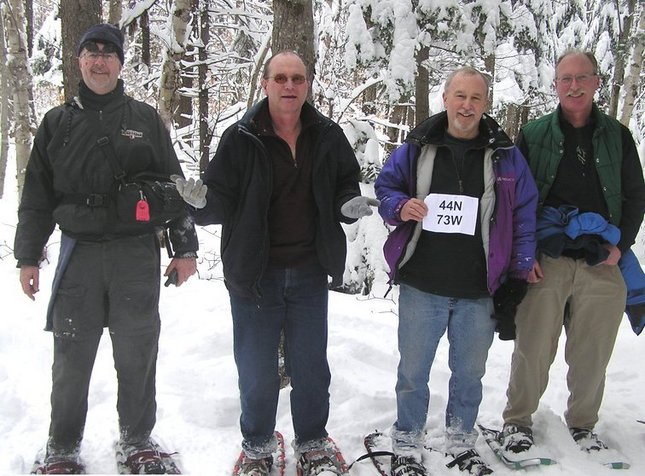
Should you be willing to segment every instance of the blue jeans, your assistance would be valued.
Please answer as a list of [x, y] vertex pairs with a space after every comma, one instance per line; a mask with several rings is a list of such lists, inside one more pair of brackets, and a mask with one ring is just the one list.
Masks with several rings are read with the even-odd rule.
[[326, 427], [329, 411], [329, 388], [331, 377], [326, 355], [328, 331], [327, 320], [328, 298], [327, 276], [319, 264], [290, 268], [267, 268], [260, 282], [261, 297], [252, 299], [230, 294], [234, 336], [234, 355], [238, 371], [241, 406], [240, 424], [243, 437], [243, 448], [249, 457], [256, 458], [268, 456], [275, 447], [274, 433], [279, 392], [278, 351], [281, 329], [285, 331], [285, 360], [292, 387], [290, 395], [291, 409], [296, 445], [327, 437]]
[[399, 453], [420, 447], [423, 443], [424, 433], [430, 396], [428, 384], [430, 371], [440, 339], [448, 331], [450, 376], [445, 420], [446, 432], [446, 449], [450, 452], [473, 447], [477, 437], [474, 426], [482, 396], [482, 378], [485, 373], [486, 359], [494, 336], [495, 322], [491, 317], [493, 307], [491, 298], [467, 299], [445, 297], [423, 292], [411, 286], [400, 284], [398, 342], [400, 357], [396, 384], [397, 406], [397, 419], [392, 430], [394, 451]]

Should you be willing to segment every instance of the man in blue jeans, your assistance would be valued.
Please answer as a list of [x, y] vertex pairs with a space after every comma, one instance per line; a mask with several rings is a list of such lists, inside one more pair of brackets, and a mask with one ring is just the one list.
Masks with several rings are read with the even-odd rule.
[[417, 126], [386, 162], [375, 184], [376, 195], [381, 202], [379, 212], [388, 224], [395, 226], [384, 247], [392, 282], [400, 284], [398, 341], [400, 356], [396, 388], [397, 400], [397, 419], [391, 431], [393, 443], [392, 476], [427, 475], [422, 453], [429, 400], [429, 374], [441, 336], [448, 331], [450, 378], [445, 423], [446, 453], [455, 457], [448, 465], [480, 476], [491, 472], [473, 448], [477, 437], [474, 426], [482, 396], [482, 382], [488, 353], [498, 322], [490, 317], [494, 314], [493, 294], [497, 302], [518, 303], [526, 289], [526, 279], [534, 258], [537, 190], [524, 159], [497, 123], [484, 113], [488, 103], [489, 80], [476, 69], [465, 67], [451, 73], [445, 83], [443, 98], [446, 111], [432, 116]]
[[330, 373], [326, 357], [328, 276], [332, 276], [332, 286], [341, 283], [345, 267], [346, 241], [340, 222], [350, 223], [373, 212], [369, 206], [379, 204], [376, 200], [360, 196], [358, 162], [340, 127], [305, 102], [309, 86], [306, 68], [301, 58], [294, 52], [280, 52], [267, 61], [261, 83], [266, 96], [223, 134], [216, 153], [204, 175], [204, 183], [177, 179], [177, 188], [193, 209], [193, 215], [199, 224], [222, 223], [222, 258], [226, 285], [229, 291], [234, 328], [234, 354], [238, 370], [242, 414], [240, 420], [244, 455], [236, 474], [269, 475], [273, 462], [271, 456], [276, 447], [275, 424], [280, 382], [277, 365], [281, 328], [285, 334], [286, 363], [291, 379], [291, 407], [295, 438], [294, 446], [299, 470], [306, 476], [328, 471], [334, 474], [346, 473], [327, 437], [326, 424], [328, 419]]

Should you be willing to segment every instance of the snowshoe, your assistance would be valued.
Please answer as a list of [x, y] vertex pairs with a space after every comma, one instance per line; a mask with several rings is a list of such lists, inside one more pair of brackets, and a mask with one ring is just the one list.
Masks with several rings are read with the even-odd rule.
[[84, 465], [78, 458], [54, 457], [46, 457], [42, 462], [39, 458], [35, 461], [32, 469], [31, 474], [85, 474], [86, 472]]
[[484, 476], [493, 473], [493, 470], [489, 467], [486, 464], [475, 449], [469, 449], [455, 456], [453, 460], [446, 465], [449, 468], [458, 467], [460, 471], [463, 471], [476, 476]]
[[320, 445], [304, 452], [299, 455], [296, 467], [297, 472], [297, 476], [312, 476], [321, 475], [319, 476], [346, 475], [350, 473], [341, 452], [333, 440], [329, 437], [320, 441]]
[[128, 445], [120, 441], [116, 443], [115, 448], [117, 466], [120, 474], [182, 474], [172, 455], [162, 450], [160, 446], [150, 438], [145, 446], [134, 446]]
[[599, 439], [598, 435], [592, 432], [591, 430], [582, 428], [570, 428], [569, 430], [575, 442], [579, 445], [581, 449], [587, 452], [594, 452], [608, 449], [607, 445], [603, 441]]
[[505, 424], [499, 436], [502, 449], [507, 457], [512, 457], [518, 454], [530, 450], [534, 443], [532, 429], [528, 427], [520, 426], [509, 424]]
[[391, 476], [425, 476], [428, 474], [426, 469], [421, 462], [412, 456], [393, 455], [391, 461]]

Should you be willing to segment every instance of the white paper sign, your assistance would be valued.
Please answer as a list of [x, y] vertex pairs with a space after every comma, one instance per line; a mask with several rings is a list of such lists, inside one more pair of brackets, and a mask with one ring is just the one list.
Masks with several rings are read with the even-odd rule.
[[441, 233], [458, 233], [470, 235], [474, 235], [477, 221], [479, 200], [477, 198], [461, 195], [437, 194], [429, 194], [424, 201], [428, 208], [428, 213], [423, 221], [423, 229], [426, 230]]

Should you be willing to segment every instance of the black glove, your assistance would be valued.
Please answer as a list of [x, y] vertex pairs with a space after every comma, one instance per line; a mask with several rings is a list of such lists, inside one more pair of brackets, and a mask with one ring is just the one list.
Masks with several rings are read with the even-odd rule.
[[498, 321], [496, 330], [499, 334], [500, 340], [515, 340], [515, 318], [517, 307], [523, 299], [527, 291], [528, 284], [525, 280], [513, 278], [508, 278], [498, 289], [493, 296], [494, 308], [494, 313], [491, 317]]

